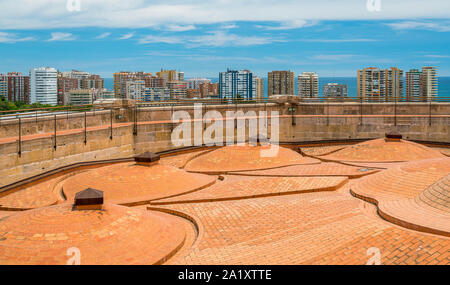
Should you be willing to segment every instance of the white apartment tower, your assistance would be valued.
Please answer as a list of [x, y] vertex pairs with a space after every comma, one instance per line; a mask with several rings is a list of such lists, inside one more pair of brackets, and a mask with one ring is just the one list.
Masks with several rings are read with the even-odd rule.
[[422, 92], [421, 96], [423, 101], [427, 101], [432, 100], [432, 99], [437, 97], [438, 91], [438, 90], [437, 67], [423, 67], [422, 69], [421, 82], [421, 86]]
[[319, 94], [319, 79], [318, 74], [317, 74], [313, 72], [303, 72], [302, 74], [298, 76], [298, 96], [302, 97], [303, 98], [318, 98]]
[[57, 71], [55, 68], [45, 67], [35, 68], [30, 70], [30, 103], [39, 103], [44, 104], [57, 105], [58, 100], [57, 95]]

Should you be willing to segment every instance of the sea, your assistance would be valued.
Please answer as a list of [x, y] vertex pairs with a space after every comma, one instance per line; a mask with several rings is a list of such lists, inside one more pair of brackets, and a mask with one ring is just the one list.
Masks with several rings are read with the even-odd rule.
[[[323, 97], [323, 86], [329, 83], [347, 84], [348, 88], [348, 97], [357, 97], [357, 77], [319, 77], [319, 97]], [[442, 98], [446, 97], [450, 101], [450, 77], [438, 77], [438, 97]], [[105, 78], [104, 85], [109, 90], [113, 90], [113, 78]], [[268, 97], [268, 88], [267, 78], [263, 78], [264, 82], [264, 97]], [[214, 83], [218, 82], [218, 78], [208, 78]], [[297, 79], [295, 85], [295, 90], [297, 90]]]

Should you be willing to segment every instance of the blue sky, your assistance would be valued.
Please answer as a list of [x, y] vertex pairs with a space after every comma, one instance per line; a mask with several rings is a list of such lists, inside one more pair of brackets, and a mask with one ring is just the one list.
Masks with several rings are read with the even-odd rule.
[[139, 70], [155, 72], [162, 68], [183, 70], [187, 77], [217, 77], [219, 72], [228, 68], [253, 70], [257, 75], [266, 77], [268, 71], [289, 69], [297, 74], [304, 71], [315, 71], [321, 76], [356, 76], [356, 69], [372, 66], [383, 68], [394, 66], [407, 70], [428, 65], [438, 66], [440, 76], [450, 76], [450, 1], [380, 0], [380, 11], [369, 11], [366, 0], [331, 1], [277, 1], [265, 0], [257, 1], [217, 0], [203, 1], [187, 0], [183, 1], [105, 0], [80, 0], [80, 12], [75, 8], [68, 9], [67, 3], [75, 0], [18, 0], [14, 1], [0, 0], [0, 72], [17, 71], [27, 73], [31, 67], [51, 66], [63, 71], [74, 69], [87, 71], [111, 78], [113, 72], [124, 70]]

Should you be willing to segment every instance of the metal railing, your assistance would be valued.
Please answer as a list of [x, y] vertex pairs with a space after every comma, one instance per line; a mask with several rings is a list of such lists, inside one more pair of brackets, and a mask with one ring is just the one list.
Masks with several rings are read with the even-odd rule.
[[[0, 120], [36, 117], [35, 118], [41, 117], [65, 114], [67, 115], [87, 111], [91, 111], [109, 109], [108, 107], [102, 107], [91, 105], [82, 105], [58, 106], [42, 108], [26, 109], [0, 111]], [[250, 99], [252, 100], [236, 99], [183, 99], [167, 101], [158, 101], [148, 102], [140, 101], [136, 102], [139, 108], [148, 107], [161, 107], [184, 106], [189, 106], [200, 103], [206, 105], [219, 105], [242, 104], [275, 103], [278, 100], [271, 98]], [[368, 98], [346, 97], [327, 97], [307, 98], [297, 97], [299, 104], [312, 103], [321, 103], [325, 104], [336, 103], [357, 103], [361, 104], [366, 103], [427, 103], [431, 104], [436, 103], [450, 103], [450, 97], [437, 97], [426, 100], [420, 100], [416, 99], [410, 100], [405, 99], [397, 100], [393, 99], [385, 100], [379, 100]]]
[[[139, 120], [141, 110], [151, 107], [170, 107], [171, 116], [175, 110], [174, 107], [184, 106], [188, 109], [192, 108], [193, 104], [199, 103], [203, 103], [202, 113], [208, 112], [208, 106], [217, 105], [225, 105], [231, 107], [236, 111], [244, 106], [240, 104], [264, 104], [265, 111], [268, 103], [276, 103], [276, 100], [264, 98], [265, 99], [245, 100], [231, 100], [211, 99], [189, 100], [178, 100], [163, 102], [138, 102], [134, 106], [118, 107], [111, 105], [96, 106], [92, 105], [66, 106], [58, 106], [47, 108], [40, 108], [23, 110], [5, 111], [0, 111], [0, 127], [4, 121], [13, 120], [17, 122], [17, 135], [9, 138], [17, 138], [18, 150], [18, 155], [21, 156], [22, 152], [23, 131], [24, 123], [30, 124], [36, 124], [40, 121], [52, 121], [46, 126], [47, 130], [52, 129], [50, 133], [53, 140], [53, 146], [56, 151], [57, 147], [57, 132], [74, 130], [76, 126], [82, 126], [84, 137], [83, 142], [86, 146], [88, 135], [88, 128], [101, 126], [109, 129], [109, 139], [113, 139], [114, 123], [131, 123], [133, 135], [138, 135], [138, 123], [146, 120]], [[421, 114], [412, 114], [406, 115], [413, 118], [419, 115], [423, 117], [428, 117], [428, 123], [431, 127], [433, 116], [433, 107], [441, 103], [450, 103], [450, 97], [440, 97], [439, 100], [419, 101], [421, 102], [404, 100], [385, 102], [373, 102], [359, 98], [298, 98], [298, 108], [294, 105], [288, 108], [288, 116], [291, 117], [292, 125], [296, 126], [296, 117], [305, 116], [315, 116], [326, 117], [326, 124], [330, 125], [330, 118], [341, 116], [359, 116], [360, 120], [359, 125], [364, 124], [363, 117], [368, 116], [384, 116], [393, 118], [393, 124], [396, 126], [398, 122], [398, 117], [405, 116], [404, 114], [398, 115], [397, 104], [406, 102], [428, 104], [426, 111]], [[364, 107], [367, 103], [394, 103], [392, 113], [388, 114], [375, 114], [367, 112]], [[354, 103], [353, 114], [334, 114], [330, 113], [330, 106], [334, 103]], [[307, 109], [300, 111], [302, 104], [308, 104], [310, 103], [323, 104], [319, 115], [314, 113], [308, 113]], [[62, 130], [58, 130], [58, 120], [67, 120], [67, 126]], [[92, 121], [89, 127], [87, 119], [90, 116], [96, 118]], [[437, 114], [437, 116], [443, 116], [450, 119], [450, 114]], [[96, 117], [96, 112], [103, 117], [103, 122]], [[80, 120], [75, 124], [70, 125], [70, 120]], [[122, 118], [123, 111], [127, 114], [127, 118]], [[45, 133], [49, 137], [49, 130]], [[100, 125], [95, 123], [100, 121]]]

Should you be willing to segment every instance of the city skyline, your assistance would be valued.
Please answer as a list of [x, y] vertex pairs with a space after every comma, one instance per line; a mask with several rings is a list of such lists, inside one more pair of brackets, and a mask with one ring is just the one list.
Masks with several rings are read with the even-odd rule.
[[[300, 1], [286, 1], [289, 3], [275, 3], [271, 1], [249, 4], [226, 1], [203, 4], [196, 1], [186, 1], [183, 5], [176, 1], [167, 1], [163, 10], [160, 1], [134, 1], [127, 3], [96, 1], [95, 5], [86, 0], [81, 2], [81, 11], [68, 11], [64, 0], [59, 6], [45, 0], [39, 5], [30, 4], [20, 15], [22, 22], [13, 19], [19, 16], [12, 6], [25, 4], [20, 1], [2, 4], [7, 6], [0, 13], [0, 51], [9, 56], [0, 58], [0, 73], [15, 71], [26, 73], [33, 67], [52, 66], [59, 70], [75, 69], [88, 71], [106, 78], [112, 78], [112, 74], [121, 70], [156, 71], [162, 68], [180, 70], [188, 74], [187, 78], [198, 77], [216, 78], [220, 72], [229, 68], [237, 70], [245, 69], [252, 70], [258, 77], [266, 77], [268, 70], [290, 70], [296, 74], [306, 71], [313, 71], [324, 77], [356, 77], [355, 71], [368, 66], [376, 66], [385, 70], [394, 66], [406, 71], [421, 66], [438, 66], [440, 76], [450, 76], [450, 55], [447, 49], [450, 43], [450, 4], [445, 1], [428, 1], [426, 7], [413, 1], [382, 1], [381, 11], [367, 11], [366, 1], [342, 1], [338, 4], [327, 3], [329, 7], [321, 14], [317, 4]], [[145, 15], [152, 15], [152, 11], [158, 11], [158, 17], [142, 20]], [[214, 14], [205, 15], [206, 7], [215, 6]], [[252, 18], [242, 16], [251, 8]], [[38, 9], [47, 9], [53, 13], [38, 13]], [[93, 18], [94, 8], [101, 12]], [[276, 9], [277, 13], [269, 13], [270, 9]], [[124, 18], [119, 21], [117, 14]]]

